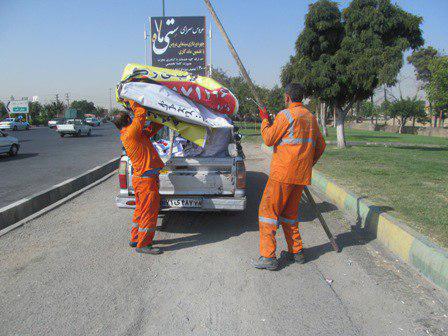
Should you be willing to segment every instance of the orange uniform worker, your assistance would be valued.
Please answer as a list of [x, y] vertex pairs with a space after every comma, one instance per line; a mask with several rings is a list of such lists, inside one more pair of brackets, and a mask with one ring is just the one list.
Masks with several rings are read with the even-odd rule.
[[136, 207], [133, 217], [133, 225], [131, 231], [131, 235], [130, 246], [136, 248], [135, 250], [140, 253], [160, 254], [161, 250], [152, 246], [153, 240], [155, 233], [160, 204], [159, 183], [159, 172], [164, 165], [150, 139], [153, 136], [164, 126], [160, 124], [151, 123], [149, 127], [145, 130], [146, 116], [146, 109], [133, 101], [129, 101], [130, 106], [134, 113], [133, 121], [127, 113], [121, 112], [113, 121], [121, 134], [120, 138], [133, 167], [133, 174], [132, 183], [135, 194]]
[[266, 110], [260, 110], [260, 115], [262, 119], [261, 132], [264, 143], [268, 146], [274, 146], [269, 178], [259, 208], [260, 256], [255, 268], [273, 270], [278, 269], [278, 262], [276, 258], [276, 241], [275, 236], [277, 229], [281, 225], [285, 234], [288, 250], [285, 254], [288, 259], [301, 263], [305, 262], [302, 247], [302, 242], [298, 226], [298, 208], [304, 187], [311, 184], [312, 167], [319, 159], [323, 153], [326, 146], [325, 142], [320, 132], [317, 120], [302, 104], [303, 96], [303, 89], [301, 85], [292, 83], [285, 87], [285, 104], [287, 108], [277, 114], [273, 123], [271, 124]]

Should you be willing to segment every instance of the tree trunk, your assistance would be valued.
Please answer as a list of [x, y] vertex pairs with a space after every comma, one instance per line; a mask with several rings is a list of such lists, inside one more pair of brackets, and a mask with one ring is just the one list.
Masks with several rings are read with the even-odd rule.
[[406, 122], [406, 118], [401, 118], [401, 121], [399, 131], [400, 134], [403, 134], [404, 127]]
[[336, 127], [336, 125], [337, 113], [336, 106], [333, 111], [333, 127], [337, 128]]
[[324, 137], [327, 137], [328, 133], [327, 135], [326, 117], [326, 107], [325, 103], [323, 103], [321, 104], [320, 113], [320, 119], [321, 123], [322, 133]]
[[415, 125], [416, 119], [414, 116], [413, 119], [412, 127], [415, 129]]
[[441, 128], [443, 127], [442, 122], [442, 117], [443, 113], [441, 108], [439, 115], [439, 127]]
[[342, 108], [337, 108], [336, 119], [337, 142], [337, 147], [341, 149], [346, 148], [345, 133], [344, 124], [345, 118], [345, 114]]
[[434, 128], [438, 127], [437, 126], [437, 117], [435, 114], [434, 119]]
[[395, 121], [396, 121], [394, 116], [393, 119], [393, 126], [395, 126]]

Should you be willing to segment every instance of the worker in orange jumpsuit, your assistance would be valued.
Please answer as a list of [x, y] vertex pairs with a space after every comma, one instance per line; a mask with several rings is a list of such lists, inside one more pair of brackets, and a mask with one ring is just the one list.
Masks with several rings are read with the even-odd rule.
[[120, 138], [133, 167], [133, 173], [132, 184], [134, 189], [136, 206], [133, 218], [133, 226], [131, 230], [131, 235], [130, 246], [140, 253], [156, 254], [160, 254], [161, 250], [152, 246], [155, 234], [157, 221], [160, 205], [159, 182], [159, 171], [163, 168], [164, 164], [160, 158], [150, 139], [164, 126], [156, 123], [151, 123], [149, 127], [145, 129], [146, 117], [146, 109], [133, 101], [127, 101], [134, 113], [134, 120], [125, 112], [121, 112], [113, 121], [121, 134]]
[[311, 184], [312, 167], [319, 159], [323, 153], [326, 145], [320, 131], [316, 118], [302, 105], [303, 95], [303, 86], [293, 83], [286, 86], [284, 95], [286, 108], [277, 114], [272, 124], [270, 123], [269, 116], [266, 110], [260, 109], [260, 115], [262, 119], [261, 132], [264, 143], [268, 146], [274, 146], [269, 178], [259, 208], [260, 257], [255, 267], [261, 269], [275, 270], [279, 267], [276, 257], [276, 241], [275, 236], [278, 226], [282, 226], [289, 251], [281, 253], [293, 262], [304, 263], [305, 259], [302, 248], [302, 241], [298, 226], [298, 208], [304, 187]]

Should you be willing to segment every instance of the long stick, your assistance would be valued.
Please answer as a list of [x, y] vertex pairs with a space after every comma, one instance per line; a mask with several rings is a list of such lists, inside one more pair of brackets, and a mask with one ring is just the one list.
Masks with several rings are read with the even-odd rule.
[[339, 252], [340, 250], [329, 228], [324, 219], [315, 202], [315, 201], [307, 187], [304, 187], [304, 192], [307, 198], [315, 212], [315, 213], [319, 220], [334, 250], [334, 251]]
[[214, 9], [209, 0], [204, 0], [205, 3], [216, 24], [221, 32], [229, 48], [231, 53], [235, 60], [238, 66], [241, 73], [248, 84], [251, 91], [257, 102], [261, 107], [265, 106], [259, 96], [254, 85], [238, 55], [224, 28], [217, 15]]
[[[235, 60], [238, 66], [241, 73], [248, 84], [251, 91], [257, 102], [260, 107], [265, 107], [256, 90], [255, 86], [245, 68], [238, 55], [225, 30], [214, 9], [209, 0], [204, 0], [207, 7], [215, 22], [222, 34], [229, 48], [231, 53]], [[305, 187], [304, 191], [314, 210], [322, 226], [328, 237], [333, 248], [337, 252], [339, 252], [339, 248], [334, 238], [316, 204], [312, 196], [307, 187]]]

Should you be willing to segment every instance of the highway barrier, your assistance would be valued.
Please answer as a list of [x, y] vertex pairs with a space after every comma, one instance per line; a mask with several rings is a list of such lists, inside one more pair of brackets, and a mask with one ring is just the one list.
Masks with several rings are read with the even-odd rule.
[[96, 167], [80, 175], [64, 181], [50, 188], [15, 202], [0, 209], [0, 230], [4, 229], [47, 207], [77, 191], [91, 184], [117, 169], [118, 167], [120, 158], [115, 158], [102, 165]]

